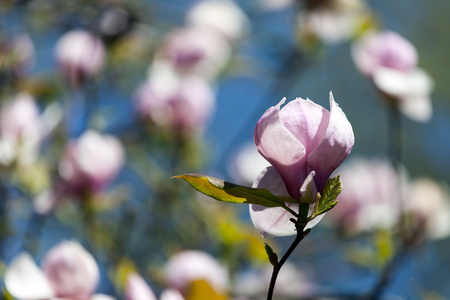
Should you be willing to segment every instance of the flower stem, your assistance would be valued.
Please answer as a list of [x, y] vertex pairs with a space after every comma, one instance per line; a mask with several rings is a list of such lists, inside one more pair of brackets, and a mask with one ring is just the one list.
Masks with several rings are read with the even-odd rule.
[[303, 239], [307, 232], [304, 231], [304, 226], [300, 225], [296, 222], [297, 232], [296, 237], [288, 249], [280, 260], [273, 266], [273, 270], [268, 292], [267, 296], [267, 300], [271, 300], [273, 296], [275, 285], [277, 278], [278, 275], [282, 267], [289, 257], [293, 252], [298, 245]]

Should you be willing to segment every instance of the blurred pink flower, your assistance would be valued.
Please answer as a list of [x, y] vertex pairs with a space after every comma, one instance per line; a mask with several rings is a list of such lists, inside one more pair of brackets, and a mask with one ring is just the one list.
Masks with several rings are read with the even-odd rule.
[[118, 139], [111, 135], [103, 135], [91, 130], [89, 130], [77, 139], [71, 142], [66, 149], [65, 154], [59, 166], [60, 175], [68, 186], [71, 191], [76, 193], [85, 191], [96, 192], [105, 188], [118, 174], [124, 163], [124, 151], [123, 147]]
[[79, 244], [71, 241], [64, 241], [57, 245], [48, 252], [43, 261], [43, 270], [56, 296], [61, 297], [86, 298], [93, 294], [99, 281], [99, 269], [94, 257]]
[[352, 51], [353, 58], [358, 69], [366, 76], [373, 76], [379, 67], [383, 67], [393, 69], [404, 72], [410, 71], [416, 68], [418, 60], [417, 52], [414, 46], [406, 39], [394, 32], [390, 31], [376, 33], [372, 32], [365, 35], [353, 46]]
[[336, 221], [346, 233], [355, 234], [370, 231], [377, 229], [388, 229], [393, 227], [399, 215], [399, 197], [402, 193], [398, 190], [400, 186], [405, 187], [405, 183], [399, 184], [399, 180], [396, 172], [393, 168], [390, 162], [383, 160], [371, 160], [359, 158], [350, 161], [337, 170], [340, 173], [344, 188], [338, 197], [339, 202], [336, 206], [329, 214], [329, 219]]
[[47, 214], [51, 212], [59, 202], [67, 196], [81, 196], [92, 195], [101, 191], [107, 187], [116, 177], [120, 171], [124, 163], [125, 157], [123, 146], [117, 138], [111, 135], [103, 135], [91, 130], [88, 130], [76, 140], [71, 141], [65, 150], [64, 156], [60, 162], [59, 167], [59, 171], [62, 181], [55, 183], [53, 187], [44, 191], [33, 199], [34, 209], [41, 214]]
[[432, 112], [431, 101], [429, 95], [433, 88], [433, 82], [430, 76], [423, 70], [417, 67], [418, 59], [417, 51], [411, 43], [401, 36], [394, 32], [388, 31], [382, 32], [370, 32], [361, 37], [352, 47], [352, 57], [358, 69], [365, 75], [371, 78], [376, 86], [382, 93], [395, 100], [400, 110], [407, 116], [416, 121], [426, 122], [431, 118]]
[[208, 83], [203, 78], [192, 76], [180, 76], [173, 71], [169, 66], [154, 66], [153, 72], [148, 80], [138, 88], [135, 94], [135, 105], [140, 115], [145, 118], [148, 118], [158, 126], [168, 128], [172, 128], [180, 130], [185, 130], [189, 132], [202, 131], [206, 123], [211, 117], [214, 111], [215, 105], [215, 96], [214, 92]]
[[69, 241], [63, 241], [54, 247], [48, 252], [43, 261], [43, 270], [40, 269], [29, 254], [24, 252], [13, 258], [6, 271], [5, 276], [5, 286], [9, 293], [14, 297], [24, 300], [51, 299], [54, 300], [63, 298], [68, 299], [104, 300], [113, 298], [100, 294], [93, 294], [97, 286], [99, 279], [99, 271], [98, 266], [93, 256], [89, 253], [78, 243]]
[[208, 28], [198, 27], [187, 27], [175, 30], [168, 34], [163, 42], [163, 44], [156, 56], [158, 60], [162, 60], [171, 64], [176, 71], [182, 74], [191, 74], [200, 76], [210, 80], [214, 79], [224, 68], [230, 60], [232, 50], [230, 44], [223, 36]]
[[222, 266], [212, 257], [208, 254], [200, 251], [191, 250], [178, 253], [171, 257], [167, 263], [164, 270], [167, 284], [171, 288], [177, 289], [182, 293], [184, 293], [191, 283], [197, 280], [205, 280], [210, 284], [212, 288], [219, 292], [223, 292], [227, 290], [229, 282], [229, 276], [227, 270]]
[[[287, 195], [298, 201], [308, 203], [315, 203], [317, 192], [321, 193], [332, 172], [349, 155], [354, 143], [354, 137], [351, 125], [343, 112], [336, 103], [330, 92], [330, 104], [331, 110], [329, 111], [309, 100], [304, 100], [300, 98], [290, 102], [281, 109], [284, 99], [277, 105], [267, 110], [258, 122], [255, 129], [254, 138], [257, 150], [273, 165], [263, 170], [252, 186], [259, 188], [266, 188], [276, 195]], [[250, 205], [250, 213], [254, 226], [264, 235], [275, 235], [280, 236], [296, 234], [295, 225], [290, 221], [291, 215], [282, 208], [269, 208], [256, 205]], [[308, 224], [308, 228], [314, 226], [320, 219], [318, 218]], [[294, 209], [298, 211], [298, 204], [288, 204]]]
[[408, 187], [404, 202], [404, 206], [405, 212], [409, 220], [411, 220], [418, 229], [423, 230], [426, 237], [433, 239], [440, 239], [448, 237], [450, 234], [450, 200], [448, 187], [441, 185], [430, 179], [421, 178], [413, 181], [408, 185]]
[[61, 112], [56, 105], [49, 105], [45, 111], [41, 114], [33, 97], [25, 93], [21, 93], [14, 96], [2, 109], [0, 113], [0, 164], [8, 165], [15, 161], [20, 165], [28, 165], [34, 162], [37, 158], [41, 141], [56, 125], [59, 121], [61, 116]]
[[311, 36], [316, 37], [325, 43], [330, 44], [339, 42], [349, 39], [358, 32], [368, 17], [368, 8], [359, 0], [328, 0], [326, 1], [312, 1], [308, 4], [311, 8], [303, 11], [298, 15], [297, 22], [301, 34], [307, 37]]
[[103, 65], [105, 59], [106, 53], [103, 43], [100, 39], [88, 31], [82, 30], [73, 30], [64, 34], [58, 41], [55, 48], [55, 54], [56, 60], [71, 82], [72, 84], [76, 85], [82, 82], [87, 77], [93, 76], [99, 72]]
[[202, 0], [204, 1], [199, 1], [187, 11], [186, 21], [188, 25], [202, 27], [216, 30], [219, 33], [223, 34], [229, 41], [233, 42], [242, 38], [249, 31], [250, 23], [246, 15], [233, 1], [227, 0]]
[[125, 289], [125, 300], [155, 300], [157, 299], [153, 292], [141, 276], [135, 273], [127, 274]]

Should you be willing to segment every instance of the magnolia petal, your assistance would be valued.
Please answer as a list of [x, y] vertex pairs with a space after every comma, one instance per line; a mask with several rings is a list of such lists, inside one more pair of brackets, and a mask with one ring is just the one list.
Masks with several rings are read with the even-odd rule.
[[[272, 208], [268, 208], [263, 206], [257, 205], [249, 205], [250, 215], [251, 219], [255, 227], [262, 235], [265, 238], [269, 236], [288, 236], [296, 234], [296, 229], [294, 223], [289, 220], [294, 217], [288, 212], [284, 209], [279, 207]], [[294, 204], [287, 204], [288, 207], [297, 212], [298, 212], [298, 205]]]
[[430, 97], [426, 96], [412, 97], [411, 96], [406, 98], [401, 97], [398, 103], [399, 110], [406, 116], [415, 121], [420, 122], [428, 122], [431, 118], [433, 114], [432, 110], [432, 106]]
[[44, 273], [36, 264], [30, 254], [22, 252], [13, 259], [6, 271], [4, 280], [5, 286], [9, 293], [14, 297], [20, 299], [32, 300], [43, 299], [48, 299], [53, 297], [53, 291]]
[[286, 101], [284, 97], [277, 105], [268, 109], [260, 119], [255, 127], [254, 136], [255, 145], [262, 156], [268, 160], [276, 169], [282, 177], [291, 196], [298, 199], [300, 196], [299, 192], [298, 173], [300, 166], [304, 163], [303, 159], [306, 152], [305, 148], [302, 144], [281, 122], [279, 114], [281, 105]]
[[[294, 224], [291, 220], [294, 216], [281, 207], [272, 207], [270, 208], [253, 204], [249, 206], [250, 216], [255, 228], [261, 233], [264, 238], [268, 236], [286, 236], [295, 235], [297, 232]], [[262, 171], [253, 185], [254, 188], [266, 188], [274, 194], [277, 195], [286, 195], [288, 194], [282, 179], [276, 170], [272, 167], [268, 167]], [[322, 219], [323, 215], [322, 215], [307, 223], [305, 229], [309, 229], [313, 227]], [[298, 213], [300, 207], [296, 204], [286, 203], [287, 206]], [[313, 212], [314, 204], [310, 204], [309, 215]], [[310, 174], [312, 179], [313, 175]]]
[[126, 280], [125, 291], [125, 300], [155, 300], [157, 299], [153, 292], [141, 276], [136, 273], [132, 273], [127, 276]]
[[424, 70], [417, 68], [409, 72], [404, 72], [388, 68], [379, 67], [373, 74], [373, 80], [376, 87], [385, 93], [395, 97], [396, 96], [404, 96], [408, 95], [413, 96], [421, 96], [430, 94], [434, 87], [433, 79]]
[[332, 93], [330, 91], [330, 119], [325, 136], [319, 146], [308, 156], [307, 167], [307, 171], [309, 172], [313, 170], [317, 172], [314, 180], [318, 191], [321, 192], [325, 186], [328, 179], [332, 173], [343, 161], [349, 154], [354, 144], [354, 136], [351, 124], [342, 110], [334, 100]]
[[184, 300], [184, 298], [178, 290], [172, 289], [167, 289], [163, 291], [160, 296], [160, 300]]
[[279, 113], [281, 122], [295, 137], [304, 147], [307, 153], [309, 153], [319, 145], [325, 134], [328, 124], [329, 124], [330, 112], [321, 106], [308, 99], [306, 100], [299, 98], [297, 98], [284, 106]]
[[[294, 223], [289, 220], [294, 216], [281, 207], [269, 208], [263, 206], [251, 204], [249, 207], [251, 219], [255, 227], [264, 237], [271, 236], [288, 236], [296, 234], [296, 229]], [[258, 177], [253, 185], [254, 188], [266, 188], [274, 194], [277, 195], [288, 195], [285, 185], [281, 177], [274, 167], [270, 166], [263, 170]], [[286, 205], [298, 213], [298, 205], [288, 203]]]

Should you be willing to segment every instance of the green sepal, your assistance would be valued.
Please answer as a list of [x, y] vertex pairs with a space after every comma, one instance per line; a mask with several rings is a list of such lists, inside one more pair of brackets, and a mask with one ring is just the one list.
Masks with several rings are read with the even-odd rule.
[[[288, 198], [283, 195], [282, 199], [274, 195], [268, 189], [251, 188], [231, 183], [224, 180], [201, 174], [190, 173], [190, 174], [177, 175], [171, 178], [177, 178], [185, 180], [196, 190], [214, 199], [221, 201], [232, 203], [257, 204], [267, 207], [282, 207], [295, 216], [298, 215], [288, 207], [285, 202]], [[298, 203], [293, 199], [289, 198], [290, 202]]]
[[322, 195], [318, 195], [318, 199], [314, 208], [314, 211], [308, 219], [309, 222], [316, 217], [320, 215], [325, 213], [333, 208], [338, 202], [337, 197], [342, 190], [342, 183], [340, 179], [340, 174], [337, 177], [331, 178], [327, 181], [326, 185], [323, 190]]

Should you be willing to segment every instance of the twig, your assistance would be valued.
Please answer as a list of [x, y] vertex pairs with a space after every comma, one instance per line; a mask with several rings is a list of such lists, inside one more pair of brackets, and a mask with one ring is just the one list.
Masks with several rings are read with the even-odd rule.
[[309, 232], [309, 230], [305, 231], [304, 232], [304, 227], [303, 225], [299, 225], [297, 221], [296, 225], [297, 231], [296, 237], [288, 249], [280, 260], [275, 264], [274, 263], [273, 270], [271, 280], [269, 285], [269, 289], [267, 295], [267, 300], [271, 300], [272, 299], [276, 281], [279, 273], [282, 267], [289, 257], [293, 252], [298, 245]]

